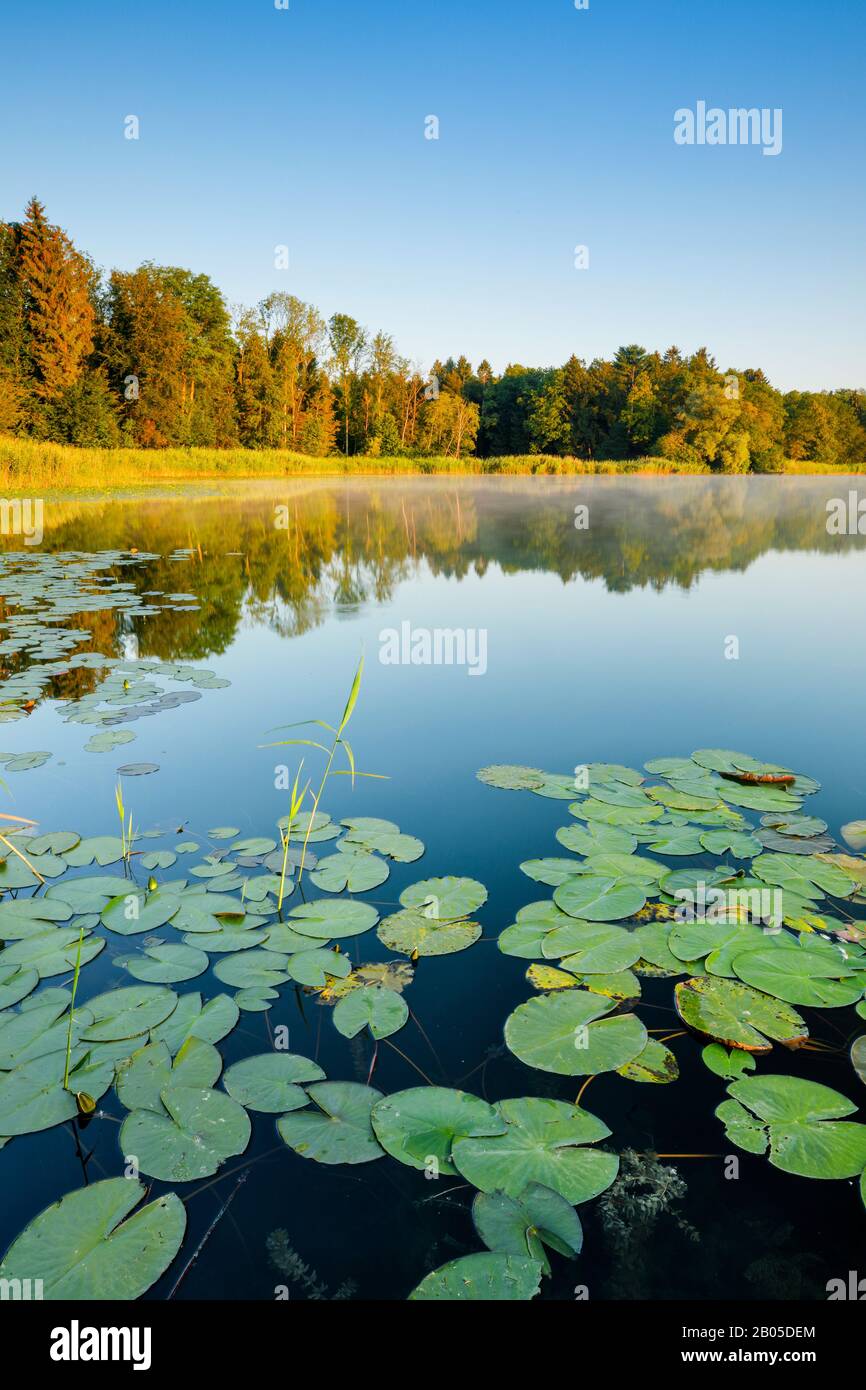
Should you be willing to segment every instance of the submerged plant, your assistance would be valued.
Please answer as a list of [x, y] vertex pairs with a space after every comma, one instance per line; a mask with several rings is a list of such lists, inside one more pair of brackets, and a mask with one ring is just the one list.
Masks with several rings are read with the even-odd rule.
[[288, 1232], [283, 1229], [276, 1229], [267, 1237], [266, 1246], [271, 1263], [287, 1279], [300, 1285], [307, 1299], [315, 1301], [341, 1301], [353, 1298], [358, 1290], [353, 1280], [347, 1280], [340, 1284], [333, 1294], [329, 1294], [328, 1287], [290, 1244]]

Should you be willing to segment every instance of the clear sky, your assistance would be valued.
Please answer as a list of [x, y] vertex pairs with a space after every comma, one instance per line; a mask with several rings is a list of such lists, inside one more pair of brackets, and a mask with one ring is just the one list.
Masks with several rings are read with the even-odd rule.
[[[145, 258], [207, 272], [232, 302], [252, 303], [277, 288], [392, 332], [401, 351], [427, 367], [436, 356], [464, 353], [475, 363], [545, 365], [612, 353], [618, 345], [709, 347], [722, 367], [761, 365], [780, 389], [866, 385], [866, 176], [865, 0], [592, 0], [583, 12], [570, 0], [290, 0], [286, 11], [270, 0], [4, 1], [0, 9], [0, 218], [16, 218], [32, 192], [100, 266], [132, 268]], [[677, 146], [673, 113], [704, 100], [709, 106], [783, 108], [783, 150], [775, 159], [753, 146]], [[274, 268], [274, 246], [289, 246], [289, 270]], [[140, 118], [140, 139], [124, 139], [124, 117]], [[589, 246], [589, 270], [574, 269], [577, 244]], [[439, 140], [424, 139], [426, 116], [440, 121]]]

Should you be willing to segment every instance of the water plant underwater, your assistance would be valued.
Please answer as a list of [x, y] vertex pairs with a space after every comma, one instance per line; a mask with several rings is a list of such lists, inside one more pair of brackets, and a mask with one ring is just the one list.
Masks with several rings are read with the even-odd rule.
[[[100, 1123], [99, 1103], [112, 1089], [127, 1114], [119, 1128], [119, 1160], [135, 1155], [135, 1177], [109, 1177], [67, 1194], [28, 1223], [0, 1261], [0, 1278], [43, 1277], [45, 1298], [141, 1297], [168, 1268], [184, 1244], [187, 1213], [176, 1190], [147, 1201], [142, 1177], [177, 1186], [214, 1175], [249, 1146], [253, 1125], [274, 1122], [281, 1142], [307, 1162], [358, 1165], [389, 1158], [433, 1177], [458, 1177], [475, 1189], [471, 1218], [483, 1250], [449, 1261], [420, 1279], [411, 1299], [532, 1299], [554, 1258], [577, 1260], [584, 1240], [578, 1207], [599, 1198], [604, 1228], [615, 1233], [629, 1194], [647, 1222], [683, 1193], [673, 1170], [612, 1151], [610, 1128], [583, 1103], [593, 1076], [615, 1072], [625, 1084], [668, 1085], [679, 1077], [671, 1038], [655, 1038], [639, 1016], [642, 977], [669, 979], [686, 1046], [698, 1045], [709, 1074], [727, 1086], [716, 1112], [730, 1143], [800, 1177], [857, 1181], [866, 1202], [866, 1125], [852, 1120], [858, 1105], [833, 1088], [771, 1070], [773, 1046], [811, 1047], [804, 1009], [853, 1007], [866, 1019], [866, 826], [854, 821], [841, 830], [849, 854], [802, 805], [819, 786], [808, 777], [724, 749], [651, 760], [643, 771], [596, 763], [567, 776], [519, 766], [486, 767], [477, 775], [489, 786], [565, 801], [571, 820], [555, 834], [566, 855], [524, 861], [523, 872], [553, 895], [522, 908], [497, 939], [500, 951], [525, 962], [534, 994], [504, 1021], [505, 1046], [522, 1064], [555, 1077], [581, 1079], [574, 1101], [521, 1095], [494, 1103], [450, 1086], [418, 1085], [386, 1096], [372, 1085], [378, 1046], [404, 1027], [410, 1015], [404, 994], [422, 960], [472, 948], [488, 890], [474, 879], [447, 875], [421, 879], [401, 891], [398, 910], [385, 917], [356, 897], [387, 881], [391, 864], [417, 862], [425, 845], [388, 820], [351, 816], [335, 822], [321, 806], [332, 776], [364, 777], [344, 736], [362, 685], [360, 663], [339, 724], [323, 725], [332, 743], [296, 738], [281, 742], [325, 754], [325, 769], [313, 794], [299, 767], [275, 835], [244, 837], [231, 825], [212, 827], [203, 858], [196, 840], [146, 852], [118, 793], [120, 834], [86, 838], [10, 820], [0, 878], [0, 1146], [67, 1122]], [[246, 1057], [225, 1069], [218, 1046], [245, 1012], [267, 1012], [287, 984], [332, 1009], [335, 1029], [349, 1040], [366, 1034], [374, 1047], [367, 1083], [329, 1078], [313, 1059], [277, 1050]], [[131, 982], [80, 999], [88, 965], [119, 935], [134, 949], [113, 959]], [[278, 1231], [268, 1246], [272, 1259], [312, 1297], [326, 1297], [326, 1288]], [[395, 959], [353, 963], [349, 944], [373, 930]], [[225, 990], [210, 998], [175, 990], [211, 967]], [[864, 1037], [851, 1046], [852, 1083], [864, 1082]]]

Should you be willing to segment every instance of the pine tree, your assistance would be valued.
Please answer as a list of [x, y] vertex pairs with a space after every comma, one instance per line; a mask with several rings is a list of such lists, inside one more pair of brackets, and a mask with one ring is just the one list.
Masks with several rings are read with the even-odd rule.
[[80, 377], [92, 350], [96, 317], [92, 297], [95, 275], [88, 261], [75, 248], [65, 232], [47, 222], [43, 207], [34, 196], [28, 206], [21, 229], [19, 248], [19, 277], [24, 293], [33, 392], [43, 402], [55, 402]]

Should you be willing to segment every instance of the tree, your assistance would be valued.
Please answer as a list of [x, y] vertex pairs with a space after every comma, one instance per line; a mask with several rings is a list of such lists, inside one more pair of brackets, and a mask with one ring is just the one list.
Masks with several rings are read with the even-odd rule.
[[366, 342], [366, 334], [357, 321], [345, 314], [334, 314], [328, 324], [328, 331], [332, 362], [340, 383], [341, 401], [344, 424], [344, 453], [349, 454], [349, 430], [352, 387]]
[[97, 278], [91, 264], [74, 247], [66, 233], [48, 223], [42, 206], [34, 196], [27, 207], [18, 242], [18, 275], [26, 321], [26, 343], [34, 394], [42, 402], [56, 401], [81, 375], [93, 346], [96, 315], [93, 300]]

